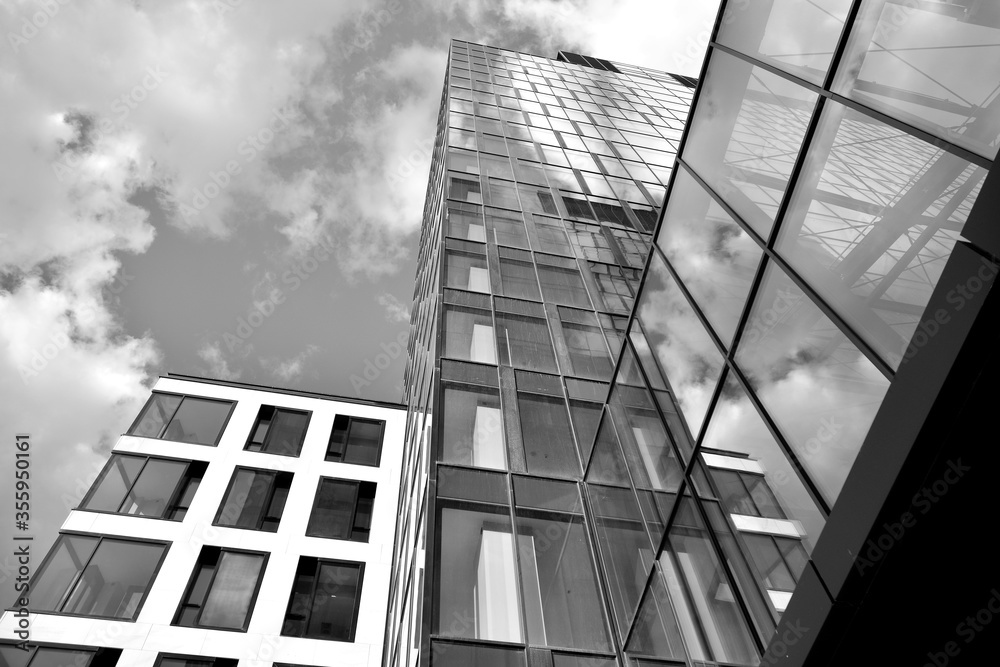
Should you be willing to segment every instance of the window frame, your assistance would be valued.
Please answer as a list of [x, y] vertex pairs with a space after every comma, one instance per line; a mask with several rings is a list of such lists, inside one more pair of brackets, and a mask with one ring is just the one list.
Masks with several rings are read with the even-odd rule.
[[158, 652], [152, 667], [160, 667], [164, 659], [185, 660], [204, 662], [211, 662], [214, 667], [218, 664], [221, 667], [237, 667], [239, 659], [227, 658], [223, 658], [212, 656], [181, 654], [170, 652]]
[[[360, 619], [360, 611], [364, 586], [364, 576], [367, 563], [363, 561], [351, 561], [342, 559], [324, 558], [314, 556], [300, 555], [296, 567], [285, 613], [282, 618], [282, 628], [278, 636], [327, 641], [338, 641], [353, 644], [356, 640], [357, 627]], [[292, 607], [295, 597], [295, 581], [298, 576], [299, 569], [302, 565], [303, 559], [308, 559], [316, 560], [316, 575], [312, 584], [309, 613], [311, 621], [312, 608], [315, 604], [316, 594], [320, 578], [319, 573], [321, 567], [324, 563], [338, 565], [356, 566], [358, 570], [357, 587], [355, 593], [355, 602], [348, 639], [336, 639], [325, 637], [290, 635], [284, 634], [284, 625]], [[306, 620], [306, 627], [310, 621]]]
[[[369, 467], [379, 468], [381, 463], [381, 457], [383, 450], [386, 423], [386, 419], [378, 419], [342, 414], [338, 413], [334, 418], [324, 457], [324, 461], [351, 465], [359, 465]], [[376, 422], [380, 423], [380, 428], [376, 458], [375, 464], [351, 462], [345, 460], [350, 443], [351, 428], [355, 420], [359, 421]], [[333, 438], [335, 430], [337, 417], [345, 416], [348, 420], [347, 435], [344, 446], [344, 456], [339, 460], [329, 458], [331, 450], [330, 444]]]
[[[273, 530], [262, 529], [261, 525], [266, 517], [278, 486], [277, 484], [279, 476], [287, 474], [289, 479], [288, 486], [289, 491], [294, 477], [294, 472], [237, 465], [234, 469], [213, 521], [212, 525], [214, 526], [239, 530], [250, 530], [267, 533], [277, 533], [285, 506], [282, 507], [282, 516], [278, 516], [278, 521]], [[237, 474], [240, 470], [251, 471], [257, 473], [273, 473], [272, 481], [268, 489], [266, 502], [262, 505], [263, 510], [255, 528], [250, 528], [219, 523], [236, 480]], [[285, 504], [287, 505], [287, 495]]]
[[[170, 626], [231, 632], [246, 632], [253, 616], [255, 606], [271, 553], [270, 551], [256, 551], [245, 549], [203, 544], [196, 560], [190, 576], [172, 619]], [[219, 553], [216, 565], [205, 591], [205, 601], [211, 593], [214, 583], [219, 573], [219, 564], [224, 553], [233, 553], [263, 556], [259, 574], [248, 604], [246, 616], [240, 629], [205, 625], [198, 623], [191, 625], [183, 625], [179, 623], [180, 616], [185, 607], [196, 581], [201, 568], [202, 557], [206, 549], [218, 549]], [[196, 613], [199, 620], [204, 610], [204, 600]]]
[[[165, 440], [164, 436], [170, 425], [183, 403], [183, 399], [190, 397], [202, 400], [230, 404], [230, 409], [223, 421], [215, 440], [211, 445], [199, 443], [168, 440], [170, 442], [179, 442], [192, 445], [217, 447], [228, 426], [238, 401], [207, 396], [155, 390], [150, 392], [150, 396], [124, 435], [140, 438], [156, 440]], [[145, 414], [154, 397], [154, 395], [181, 396], [181, 401], [171, 414], [170, 419], [166, 420], [157, 437], [147, 436], [133, 433]]]
[[[320, 476], [315, 491], [305, 532], [305, 536], [323, 539], [330, 539], [355, 542], [366, 544], [370, 543], [371, 529], [369, 524], [368, 533], [362, 540], [354, 537], [355, 522], [357, 517], [358, 505], [362, 484], [369, 484], [373, 487], [371, 520], [374, 521], [374, 503], [378, 488], [377, 482], [368, 480], [351, 479], [332, 477]], [[309, 525], [312, 521], [313, 514], [316, 510], [316, 503], [321, 489], [325, 481], [354, 485], [355, 489], [350, 522], [350, 535], [346, 537], [336, 537], [309, 531]]]
[[80, 614], [61, 611], [33, 609], [29, 604], [29, 612], [37, 614], [46, 614], [56, 616], [97, 619], [130, 622], [134, 623], [140, 614], [151, 587], [156, 580], [167, 555], [173, 543], [168, 541], [129, 536], [109, 535], [70, 530], [60, 530], [55, 540], [29, 582], [29, 591], [34, 590], [38, 578], [44, 573], [56, 551], [56, 547], [63, 536], [76, 536], [99, 539], [93, 551], [83, 565], [69, 583], [60, 598], [58, 607], [64, 608], [80, 579], [100, 547], [105, 540], [156, 545], [164, 547], [158, 562], [151, 572], [149, 581], [133, 613], [133, 619], [91, 614]]
[[[84, 664], [75, 663], [73, 667], [90, 667], [98, 657], [104, 658], [104, 654], [118, 652], [118, 657], [114, 659], [116, 663], [120, 658], [120, 654], [123, 649], [115, 647], [96, 646], [74, 643], [63, 644], [43, 641], [39, 642], [31, 641], [27, 648], [28, 657], [25, 663], [25, 667], [30, 667], [39, 649], [50, 649], [91, 653], [90, 659]], [[0, 645], [22, 650], [18, 647], [24, 643], [6, 638], [0, 641]]]
[[[299, 458], [311, 421], [313, 411], [289, 408], [263, 402], [258, 409], [246, 441], [243, 450], [259, 454], [267, 454], [295, 458]], [[270, 442], [274, 432], [274, 425], [277, 415], [281, 411], [306, 415], [306, 420], [294, 454], [271, 451], [266, 450]], [[270, 408], [274, 411], [269, 425], [260, 449], [251, 449], [254, 436], [260, 424], [261, 412], [265, 408]]]
[[[193, 465], [202, 463], [207, 470], [208, 462], [195, 459], [185, 459], [133, 452], [113, 450], [104, 467], [87, 492], [72, 511], [82, 511], [102, 514], [126, 516], [133, 516], [137, 518], [170, 521], [183, 521], [184, 517], [178, 518], [170, 518], [163, 516], [152, 516], [128, 514], [119, 510], [115, 511], [92, 509], [85, 507], [97, 490], [100, 484], [107, 476], [111, 469], [112, 462], [116, 456], [139, 458], [146, 458], [133, 483], [126, 489], [119, 506], [124, 502], [144, 471], [150, 460], [158, 460], [183, 463], [187, 464], [179, 482], [172, 492], [164, 511], [176, 509], [176, 502], [186, 489], [185, 480], [189, 485], [192, 479], [189, 474]], [[199, 482], [203, 480], [204, 470]]]

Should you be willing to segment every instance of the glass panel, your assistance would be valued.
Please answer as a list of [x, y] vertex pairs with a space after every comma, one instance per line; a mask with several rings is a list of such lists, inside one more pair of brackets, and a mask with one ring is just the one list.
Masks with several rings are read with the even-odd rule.
[[[763, 472], [764, 481], [776, 498], [775, 503], [780, 512], [799, 524], [804, 542], [810, 553], [825, 524], [825, 519], [784, 452], [774, 439], [736, 378], [730, 375], [724, 385], [710, 421], [701, 448], [702, 458], [711, 477], [719, 484], [721, 471], [746, 469]], [[737, 511], [726, 503], [730, 512]]]
[[562, 330], [572, 365], [572, 373], [579, 376], [595, 378], [606, 380], [610, 379], [613, 370], [613, 366], [601, 328], [594, 326], [589, 326], [563, 321]]
[[592, 564], [582, 516], [538, 511], [518, 507], [516, 515], [520, 573], [530, 643], [604, 651], [612, 650], [604, 621], [603, 606]]
[[[690, 498], [685, 498], [669, 534], [669, 542], [673, 552], [664, 551], [659, 561], [667, 577], [672, 599], [682, 596], [681, 589], [685, 591], [698, 623], [700, 641], [694, 639], [694, 629], [686, 623], [681, 623], [693, 659], [700, 660], [704, 659], [743, 664], [757, 664], [758, 657], [743, 615], [735, 598], [737, 594], [723, 570], [718, 556]], [[696, 646], [703, 644], [706, 655], [699, 655]]]
[[349, 429], [347, 447], [343, 462], [352, 464], [378, 466], [379, 462], [384, 422], [377, 420], [370, 420], [355, 418], [351, 418]]
[[164, 435], [164, 439], [207, 445], [214, 445], [217, 441], [232, 406], [229, 402], [214, 401], [187, 396], [185, 397], [170, 423]]
[[227, 552], [223, 551], [221, 557], [217, 572], [210, 591], [201, 612], [200, 625], [205, 626], [241, 629], [247, 622], [251, 609], [251, 603], [264, 562], [264, 555]]
[[432, 667], [468, 667], [472, 665], [479, 667], [525, 667], [524, 649], [506, 648], [481, 645], [453, 644], [448, 642], [434, 641], [431, 660]]
[[737, 351], [736, 359], [757, 395], [781, 429], [800, 462], [823, 493], [829, 504], [833, 505], [890, 383], [877, 369], [787, 276], [774, 265], [769, 265]]
[[450, 636], [517, 642], [522, 641], [522, 634], [515, 561], [513, 531], [507, 508], [493, 508], [488, 511], [470, 511], [440, 507], [439, 536], [446, 536], [440, 543], [440, 573], [447, 573], [445, 577], [438, 576], [437, 623], [439, 633]]
[[125, 499], [120, 511], [124, 513], [141, 516], [162, 517], [187, 468], [186, 462], [150, 459]]
[[104, 539], [101, 543], [62, 610], [66, 613], [134, 619], [139, 604], [151, 580], [164, 549], [162, 545]]
[[506, 452], [503, 434], [499, 393], [483, 388], [468, 386], [445, 385], [442, 406], [442, 460], [451, 463], [460, 463], [487, 468], [506, 469]]
[[[486, 209], [486, 222], [489, 239], [499, 245], [510, 246], [527, 249], [529, 247], [527, 234], [521, 214], [511, 211], [500, 211], [492, 209]], [[515, 197], [513, 201], [506, 204], [494, 201], [495, 205], [509, 205], [513, 208], [520, 208]]]
[[445, 312], [445, 332], [444, 355], [450, 357], [468, 361], [496, 364], [496, 355], [491, 314], [485, 311], [447, 306]]
[[[7, 667], [25, 667], [32, 654], [29, 650], [23, 650], [12, 644], [0, 644], [0, 663]], [[36, 653], [47, 649], [38, 648]], [[71, 660], [66, 663], [72, 665], [75, 661]], [[82, 664], [86, 664], [84, 660]]]
[[466, 202], [479, 204], [483, 203], [480, 183], [478, 179], [465, 178], [453, 175], [450, 177], [449, 198], [455, 200]]
[[449, 209], [448, 214], [448, 235], [454, 237], [462, 239], [480, 242], [486, 242], [485, 227], [482, 217], [478, 214]]
[[244, 469], [237, 469], [234, 474], [233, 482], [223, 504], [222, 510], [218, 519], [219, 525], [250, 529], [258, 529], [275, 477], [275, 473]]
[[570, 412], [577, 439], [578, 446], [581, 454], [581, 458], [584, 462], [589, 460], [595, 437], [601, 416], [602, 410], [602, 404], [570, 400]]
[[884, 0], [871, 0], [862, 4], [833, 86], [836, 91], [991, 159], [997, 155], [998, 122], [1000, 118], [996, 84], [1000, 77], [1000, 13], [993, 2], [950, 3], [888, 2]]
[[827, 105], [775, 246], [799, 274], [894, 368], [898, 368], [921, 317], [978, 194], [987, 170], [852, 110], [832, 102]]
[[81, 505], [81, 509], [99, 511], [118, 512], [126, 492], [131, 486], [146, 460], [142, 457], [113, 454], [106, 470], [95, 484], [95, 488], [87, 501]]
[[130, 431], [130, 435], [159, 438], [165, 426], [177, 408], [183, 397], [172, 395], [153, 393], [138, 422]]
[[[94, 651], [73, 650], [38, 647], [31, 662], [31, 667], [86, 667], [94, 655]], [[28, 652], [17, 650], [26, 656]], [[6, 658], [6, 654], [0, 653], [0, 657]], [[11, 667], [19, 663], [15, 662], [11, 663]]]
[[316, 495], [306, 534], [312, 536], [341, 539], [349, 539], [351, 532], [358, 490], [358, 483], [323, 478]]
[[[637, 655], [684, 660], [686, 656], [673, 606], [678, 605], [682, 621], [690, 621], [690, 612], [683, 597], [672, 595], [678, 592], [672, 590], [669, 596], [660, 576], [653, 575], [649, 589], [635, 620], [635, 630], [625, 650], [631, 658]], [[689, 647], [693, 658], [703, 657], [696, 636], [694, 645]], [[691, 639], [690, 633], [687, 638]]]
[[568, 414], [563, 398], [532, 394], [518, 393], [518, 406], [527, 471], [535, 474], [580, 477], [580, 466], [572, 439]]
[[807, 3], [796, 0], [754, 0], [728, 3], [717, 36], [719, 42], [821, 86], [841, 34], [846, 17], [851, 5], [851, 0], [811, 0]]
[[796, 583], [780, 554], [772, 538], [766, 535], [745, 533], [741, 535], [747, 546], [753, 562], [759, 572], [766, 589], [790, 592], [794, 591]]
[[549, 372], [558, 372], [546, 320], [502, 313], [497, 313], [496, 322], [500, 352], [500, 363], [526, 369]]
[[567, 654], [552, 653], [553, 667], [617, 667], [617, 662], [614, 658], [598, 657], [591, 657]]
[[35, 611], [59, 611], [62, 598], [78, 573], [82, 571], [97, 545], [99, 539], [75, 535], [60, 535], [53, 548], [51, 556], [43, 568], [33, 579], [30, 584], [30, 595], [31, 609]]
[[793, 83], [720, 51], [713, 51], [682, 157], [758, 234], [767, 239], [773, 223], [776, 210], [783, 196], [809, 120], [816, 101], [816, 95]]
[[579, 270], [538, 264], [537, 268], [543, 296], [545, 301], [560, 304], [592, 308], [581, 276]]
[[307, 628], [303, 636], [307, 637], [347, 641], [352, 641], [360, 576], [360, 566], [331, 563], [320, 563], [318, 580]]
[[650, 346], [658, 361], [667, 387], [673, 391], [689, 429], [694, 435], [699, 432], [714, 389], [723, 368], [723, 357], [667, 269], [658, 252], [653, 252], [643, 292], [637, 307], [637, 313]]
[[587, 490], [594, 512], [594, 527], [603, 561], [604, 573], [621, 636], [625, 637], [629, 629], [629, 623], [635, 611], [653, 560], [653, 551], [643, 524], [639, 507], [631, 488], [610, 486], [587, 483]]
[[534, 266], [531, 262], [524, 262], [500, 257], [501, 290], [502, 294], [509, 297], [522, 298], [534, 300], [541, 300], [538, 283], [535, 275]]
[[274, 420], [271, 426], [265, 451], [268, 453], [298, 456], [307, 425], [310, 417], [310, 413], [287, 411], [289, 410], [276, 410]]
[[445, 285], [449, 287], [486, 293], [490, 293], [489, 278], [486, 256], [450, 251], [446, 253], [445, 270]]
[[657, 240], [658, 245], [716, 332], [726, 345], [731, 344], [763, 251], [750, 237], [700, 186], [685, 170], [680, 169], [675, 179], [674, 188], [684, 196], [671, 198]]

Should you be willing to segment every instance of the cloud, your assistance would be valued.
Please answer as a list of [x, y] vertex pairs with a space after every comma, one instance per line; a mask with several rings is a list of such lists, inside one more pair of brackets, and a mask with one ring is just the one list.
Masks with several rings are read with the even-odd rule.
[[197, 352], [198, 357], [208, 364], [207, 372], [209, 377], [225, 380], [239, 380], [242, 374], [240, 371], [232, 371], [229, 366], [228, 362], [224, 357], [220, 344], [216, 342], [204, 344]]
[[285, 382], [290, 382], [299, 378], [303, 375], [305, 362], [312, 356], [321, 351], [318, 346], [310, 344], [301, 352], [293, 357], [283, 360], [276, 358], [261, 358], [260, 361], [262, 368], [281, 380]]
[[392, 295], [386, 292], [384, 292], [377, 297], [377, 303], [385, 309], [385, 316], [386, 320], [392, 323], [409, 323], [411, 317], [409, 308], [405, 306], [397, 299]]

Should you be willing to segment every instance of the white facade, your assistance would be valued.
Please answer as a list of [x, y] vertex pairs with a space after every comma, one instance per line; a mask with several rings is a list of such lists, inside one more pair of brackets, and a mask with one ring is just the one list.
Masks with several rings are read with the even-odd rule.
[[[268, 667], [275, 662], [334, 667], [377, 667], [381, 665], [406, 412], [386, 404], [371, 404], [259, 389], [235, 383], [202, 382], [171, 376], [159, 378], [153, 391], [236, 401], [217, 447], [122, 434], [113, 450], [208, 462], [206, 470], [185, 517], [180, 521], [77, 510], [71, 511], [60, 531], [141, 538], [171, 543], [134, 622], [62, 614], [30, 613], [30, 643], [122, 648], [118, 667], [153, 667], [159, 653], [238, 659], [238, 667]], [[267, 552], [267, 560], [246, 631], [172, 626], [203, 545]], [[364, 563], [354, 642], [280, 636], [300, 556]], [[237, 466], [294, 473], [277, 532], [213, 526]], [[366, 542], [305, 536], [320, 477], [374, 482], [376, 486], [369, 537]], [[244, 450], [262, 405], [311, 412], [301, 451], [297, 457]], [[336, 415], [385, 421], [379, 467], [324, 461]], [[0, 618], [0, 642], [17, 641], [17, 620], [9, 610]]]

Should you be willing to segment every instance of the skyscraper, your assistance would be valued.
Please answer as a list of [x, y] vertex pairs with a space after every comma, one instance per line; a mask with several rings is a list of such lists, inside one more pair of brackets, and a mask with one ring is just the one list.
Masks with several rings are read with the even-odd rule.
[[51, 551], [30, 557], [31, 587], [0, 620], [0, 665], [7, 667], [262, 667], [279, 664], [380, 666], [405, 412], [397, 405], [172, 375], [159, 378], [146, 406], [116, 444], [107, 463], [77, 507], [70, 512]]

